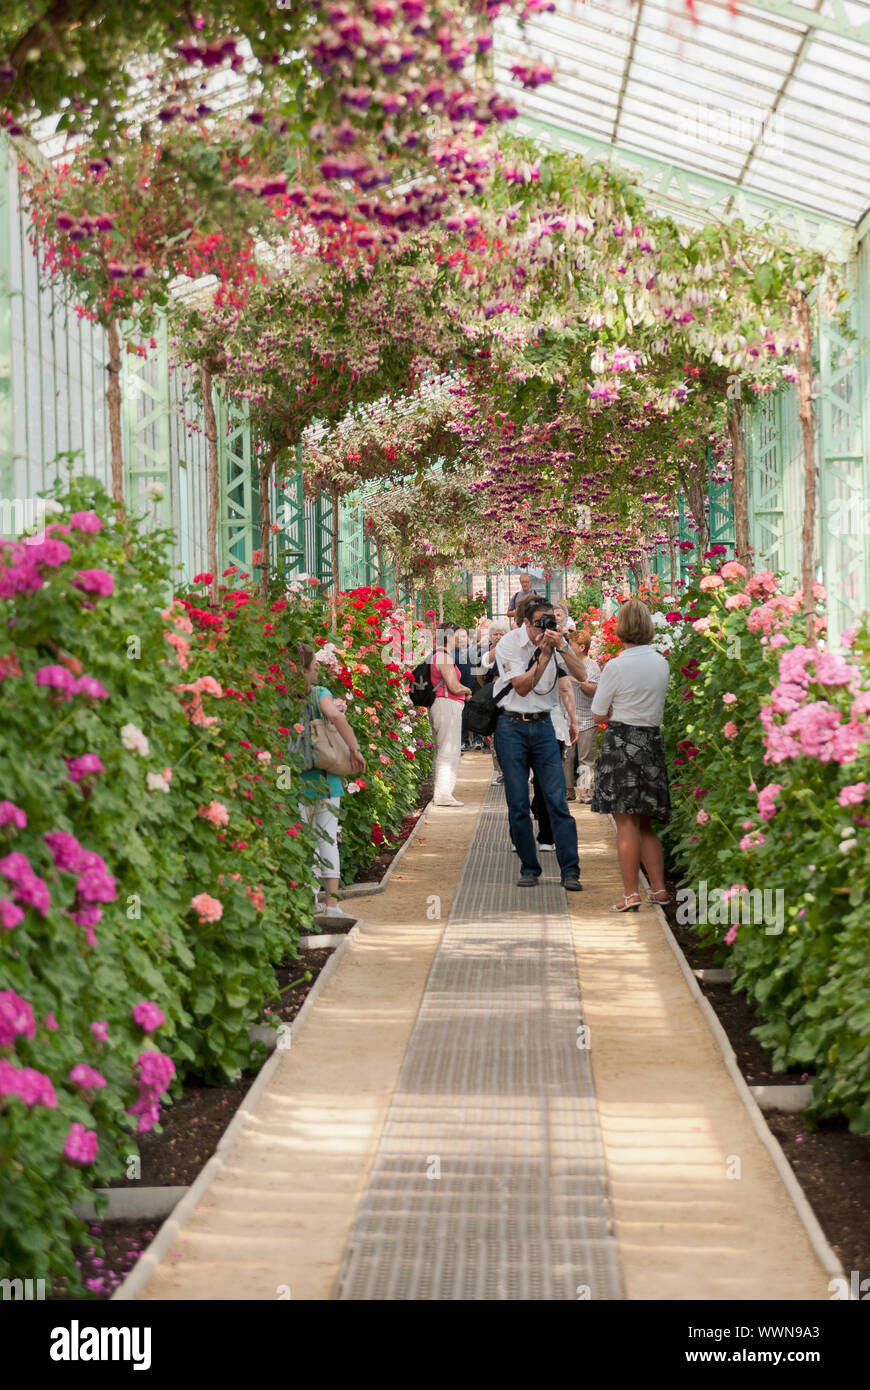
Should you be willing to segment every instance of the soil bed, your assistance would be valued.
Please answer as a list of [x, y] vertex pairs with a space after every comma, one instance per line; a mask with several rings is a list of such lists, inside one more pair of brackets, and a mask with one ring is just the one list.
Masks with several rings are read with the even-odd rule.
[[[870, 1279], [870, 1137], [851, 1134], [845, 1120], [822, 1120], [813, 1127], [799, 1114], [764, 1111], [765, 1120], [783, 1150], [831, 1246], [844, 1267], [847, 1278], [853, 1269]], [[743, 1075], [749, 1085], [791, 1085], [811, 1082], [811, 1075], [798, 1067], [786, 1073], [775, 1073], [769, 1057], [750, 1031], [765, 1021], [745, 994], [734, 992], [731, 984], [699, 984], [726, 1032]], [[676, 922], [676, 891], [680, 883], [668, 877], [667, 884], [672, 901], [663, 908], [671, 930], [692, 969], [708, 969], [723, 965], [719, 949], [700, 944], [690, 926]]]
[[417, 809], [404, 819], [396, 838], [385, 845], [374, 860], [365, 868], [359, 871], [354, 880], [354, 884], [375, 883], [380, 881], [392, 861], [412, 832], [423, 810], [431, 799], [434, 783], [431, 775], [421, 783], [418, 790]]
[[[162, 1111], [162, 1133], [143, 1133], [138, 1140], [142, 1168], [138, 1184], [144, 1187], [190, 1186], [215, 1150], [252, 1083], [253, 1074], [246, 1074], [236, 1081], [219, 1087], [188, 1082], [178, 1099]], [[109, 1221], [89, 1223], [90, 1233], [101, 1240], [105, 1249], [101, 1255], [96, 1245], [75, 1251], [92, 1295], [106, 1300], [126, 1276], [161, 1224], [160, 1220], [145, 1221]], [[275, 968], [276, 990], [282, 997], [267, 1001], [263, 1020], [276, 1019], [283, 1023], [293, 1022], [334, 948], [317, 948], [300, 952], [300, 957]], [[60, 1283], [52, 1291], [51, 1297], [67, 1298], [71, 1297]], [[109, 1185], [116, 1188], [128, 1188], [129, 1180], [122, 1176]]]

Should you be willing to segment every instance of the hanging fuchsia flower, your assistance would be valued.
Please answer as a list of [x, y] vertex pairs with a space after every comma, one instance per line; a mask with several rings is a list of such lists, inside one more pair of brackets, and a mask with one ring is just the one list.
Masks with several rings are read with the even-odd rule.
[[144, 1001], [133, 1007], [132, 1012], [133, 1019], [144, 1031], [149, 1033], [164, 1025], [166, 1021], [165, 1016], [156, 1004], [150, 1001]]

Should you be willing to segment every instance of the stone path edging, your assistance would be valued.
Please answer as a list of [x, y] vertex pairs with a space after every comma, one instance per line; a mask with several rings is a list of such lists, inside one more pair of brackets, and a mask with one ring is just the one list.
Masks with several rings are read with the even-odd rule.
[[[760, 1106], [740, 1071], [732, 1045], [712, 1006], [704, 994], [695, 975], [671, 930], [661, 906], [654, 903], [653, 907], [663, 933], [675, 957], [692, 996], [702, 1012], [719, 1047], [725, 1066], [746, 1109], [755, 1132], [767, 1150], [803, 1226], [813, 1249], [824, 1270], [833, 1277], [845, 1278], [842, 1266], [830, 1246], [817, 1218], [779, 1144], [767, 1125]], [[641, 873], [641, 879], [649, 890], [649, 885]]]
[[382, 878], [375, 884], [350, 885], [347, 889], [340, 889], [338, 895], [340, 900], [353, 897], [366, 896], [382, 892], [386, 887], [392, 873], [413, 841], [433, 804], [431, 800], [422, 809], [416, 823], [411, 832], [388, 866]]
[[108, 1206], [101, 1216], [97, 1216], [94, 1201], [86, 1199], [73, 1205], [73, 1212], [78, 1219], [90, 1221], [97, 1220], [161, 1220], [170, 1214], [189, 1189], [187, 1185], [174, 1186], [154, 1186], [94, 1189], [96, 1195], [105, 1195], [109, 1198]]
[[[235, 1141], [277, 1067], [284, 1048], [277, 1048], [277, 1033], [270, 1029], [276, 1044], [245, 1095], [240, 1106], [220, 1140], [214, 1153], [163, 1224], [128, 1276], [112, 1295], [111, 1301], [133, 1301], [170, 1249], [187, 1219], [203, 1197], [222, 1168]], [[360, 932], [359, 922], [342, 940], [342, 944], [328, 960], [285, 1036], [292, 1040], [304, 1023], [318, 994], [344, 953], [347, 943]]]

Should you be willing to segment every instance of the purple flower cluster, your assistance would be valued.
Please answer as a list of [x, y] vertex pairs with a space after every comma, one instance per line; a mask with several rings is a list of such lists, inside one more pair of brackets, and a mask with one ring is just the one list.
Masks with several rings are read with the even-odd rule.
[[91, 1093], [96, 1089], [104, 1089], [107, 1083], [103, 1075], [86, 1063], [77, 1063], [70, 1069], [69, 1080], [86, 1094]]
[[0, 873], [14, 886], [12, 897], [18, 902], [33, 906], [43, 917], [47, 915], [51, 904], [49, 890], [47, 884], [35, 874], [26, 856], [19, 852], [12, 852], [0, 861]]
[[159, 1120], [161, 1095], [166, 1092], [175, 1073], [175, 1065], [171, 1058], [154, 1049], [141, 1053], [134, 1066], [139, 1087], [139, 1097], [133, 1106], [129, 1107], [127, 1113], [138, 1116], [137, 1133], [149, 1132]]
[[18, 829], [25, 829], [27, 824], [27, 818], [25, 812], [8, 800], [0, 801], [0, 827], [8, 824], [12, 824]]
[[87, 753], [74, 758], [67, 759], [69, 780], [78, 783], [91, 776], [95, 776], [106, 771], [98, 755]]
[[20, 1068], [7, 1059], [0, 1059], [0, 1097], [16, 1095], [29, 1107], [39, 1104], [51, 1109], [57, 1108], [57, 1100], [53, 1085], [49, 1077], [33, 1068], [27, 1067]]
[[31, 538], [30, 542], [0, 542], [0, 598], [13, 598], [17, 595], [33, 593], [39, 590], [45, 582], [40, 570], [43, 566], [53, 568], [70, 559], [70, 550], [66, 543], [55, 539], [45, 534], [39, 540]]
[[94, 678], [87, 675], [76, 677], [63, 665], [51, 664], [39, 668], [35, 674], [35, 683], [39, 686], [49, 687], [57, 691], [63, 700], [71, 700], [77, 693], [93, 699], [109, 698], [109, 693], [101, 683]]
[[114, 579], [110, 572], [95, 567], [94, 569], [78, 571], [72, 582], [72, 586], [86, 592], [93, 593], [103, 597], [110, 596], [114, 591]]
[[133, 1007], [132, 1012], [133, 1020], [148, 1034], [166, 1023], [165, 1016], [158, 1006], [150, 1001], [143, 1001]]
[[14, 1046], [16, 1036], [33, 1038], [35, 1034], [35, 1020], [32, 1007], [29, 1003], [12, 990], [0, 991], [0, 1046]]
[[95, 1131], [86, 1130], [80, 1122], [72, 1122], [64, 1147], [64, 1156], [72, 1162], [80, 1164], [89, 1164], [95, 1161], [99, 1151], [97, 1135]]

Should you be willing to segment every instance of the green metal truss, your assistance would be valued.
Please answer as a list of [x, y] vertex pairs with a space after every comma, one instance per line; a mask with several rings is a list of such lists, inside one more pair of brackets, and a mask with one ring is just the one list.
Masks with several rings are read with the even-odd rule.
[[278, 571], [288, 579], [306, 571], [305, 522], [305, 507], [302, 472], [301, 467], [294, 473], [276, 482], [275, 522], [282, 528], [275, 536], [275, 560]]
[[7, 136], [0, 134], [0, 499], [12, 502], [15, 485], [13, 430], [11, 272], [10, 249], [10, 212], [8, 166], [9, 152]]
[[831, 0], [825, 11], [810, 9], [791, 0], [750, 0], [748, 8], [762, 11], [786, 18], [811, 30], [822, 30], [861, 43], [870, 44], [870, 21], [858, 22], [850, 18], [848, 5], [842, 0]]
[[511, 125], [515, 133], [539, 139], [555, 149], [589, 155], [599, 162], [609, 164], [639, 177], [650, 204], [677, 218], [687, 217], [694, 222], [742, 219], [748, 227], [755, 223], [769, 223], [803, 246], [827, 252], [844, 262], [855, 256], [857, 240], [855, 228], [781, 199], [641, 153], [590, 135], [524, 114]]
[[218, 539], [221, 568], [234, 564], [250, 572], [258, 515], [248, 403], [239, 406], [217, 392], [217, 421], [220, 500], [219, 535]]
[[[125, 466], [125, 492], [128, 503], [134, 510], [146, 510], [157, 524], [166, 527], [172, 526], [176, 520], [173, 502], [173, 477], [170, 434], [170, 397], [167, 319], [162, 317], [155, 330], [156, 349], [152, 349], [146, 359], [131, 353], [123, 353], [120, 378], [121, 404], [122, 449]], [[163, 498], [157, 503], [144, 492], [150, 483], [160, 484], [163, 489]]]

